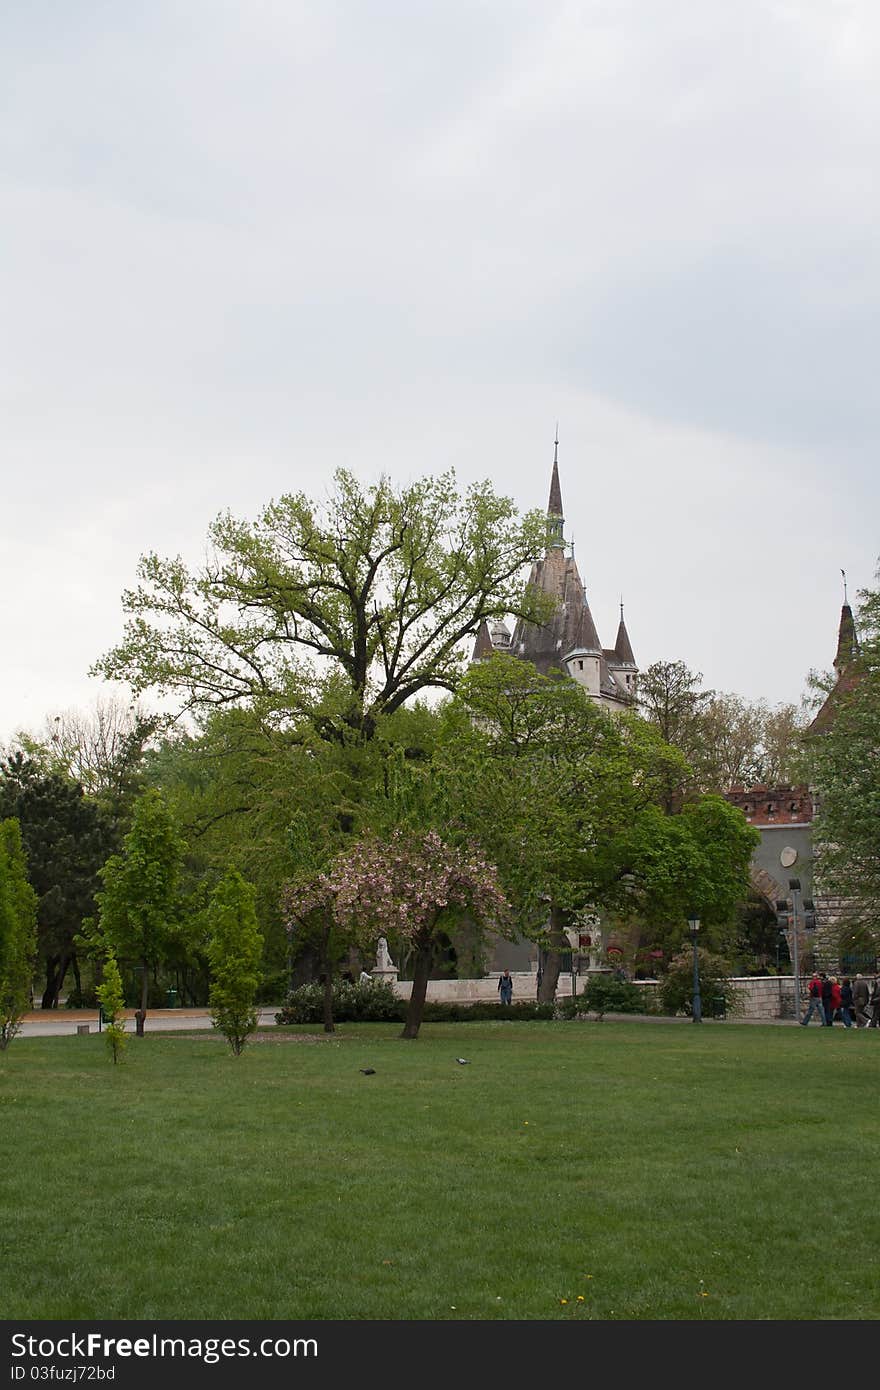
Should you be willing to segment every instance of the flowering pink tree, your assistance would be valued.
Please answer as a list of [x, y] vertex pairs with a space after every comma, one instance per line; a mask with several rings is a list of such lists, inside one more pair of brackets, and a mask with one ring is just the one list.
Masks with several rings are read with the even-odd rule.
[[343, 856], [338, 856], [325, 871], [315, 873], [285, 885], [282, 896], [282, 908], [289, 942], [296, 937], [312, 946], [316, 951], [324, 987], [323, 1008], [323, 1024], [325, 1032], [334, 1032], [332, 989], [334, 969], [349, 946], [370, 945], [369, 935], [360, 930], [358, 923], [350, 919], [341, 922], [337, 909], [340, 884], [345, 880], [341, 870]]
[[417, 1038], [422, 1016], [434, 946], [441, 931], [467, 912], [478, 926], [507, 934], [509, 907], [494, 869], [476, 845], [456, 846], [445, 842], [435, 830], [420, 834], [396, 830], [386, 842], [369, 835], [335, 860], [330, 878], [333, 884], [335, 917], [343, 927], [356, 928], [374, 939], [393, 932], [410, 945], [415, 955], [412, 993], [402, 1037]]

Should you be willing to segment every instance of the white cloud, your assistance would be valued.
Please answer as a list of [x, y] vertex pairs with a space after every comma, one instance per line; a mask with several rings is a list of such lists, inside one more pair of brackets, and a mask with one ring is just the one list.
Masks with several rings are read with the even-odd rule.
[[0, 736], [91, 689], [83, 673], [119, 630], [119, 596], [144, 549], [199, 555], [208, 520], [224, 506], [251, 515], [286, 487], [317, 491], [336, 464], [403, 477], [456, 464], [463, 480], [487, 475], [525, 506], [545, 504], [553, 422], [562, 420], [563, 489], [601, 632], [610, 631], [622, 587], [638, 657], [682, 657], [716, 686], [772, 699], [796, 698], [808, 668], [833, 656], [841, 564], [856, 583], [869, 583], [878, 546], [873, 452], [880, 416], [873, 376], [880, 291], [876, 254], [880, 18], [866, 3], [601, 0], [579, 3], [255, 3], [173, 3], [137, 10], [82, 0], [59, 9], [37, 1], [4, 21], [0, 287], [6, 331], [1, 356], [4, 636], [12, 667], [0, 690]]

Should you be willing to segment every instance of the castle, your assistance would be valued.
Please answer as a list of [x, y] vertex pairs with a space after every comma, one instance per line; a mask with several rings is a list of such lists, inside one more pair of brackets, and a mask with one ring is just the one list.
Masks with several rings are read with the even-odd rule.
[[472, 660], [482, 660], [497, 652], [505, 652], [530, 663], [544, 676], [552, 669], [562, 671], [581, 685], [589, 696], [602, 706], [617, 711], [634, 704], [637, 690], [638, 670], [624, 620], [622, 602], [620, 621], [614, 648], [602, 648], [584, 587], [572, 551], [567, 556], [564, 535], [564, 516], [559, 478], [557, 437], [554, 443], [554, 456], [547, 514], [547, 543], [544, 557], [533, 565], [528, 583], [557, 600], [555, 613], [543, 626], [517, 620], [513, 635], [501, 620], [490, 626], [484, 621], [477, 635]]

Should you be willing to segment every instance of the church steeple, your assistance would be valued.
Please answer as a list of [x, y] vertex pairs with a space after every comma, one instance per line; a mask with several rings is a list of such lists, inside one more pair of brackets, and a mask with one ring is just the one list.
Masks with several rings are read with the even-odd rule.
[[842, 605], [837, 649], [833, 664], [835, 670], [840, 674], [851, 665], [858, 653], [858, 646], [853, 615], [849, 604], [846, 602]]
[[548, 508], [547, 549], [557, 548], [564, 549], [565, 542], [563, 538], [564, 518], [561, 495], [558, 466], [558, 424], [557, 426], [554, 447], [554, 457]]
[[620, 621], [614, 651], [616, 657], [620, 664], [635, 667], [636, 664], [630, 641], [624, 620], [623, 601], [620, 605]]

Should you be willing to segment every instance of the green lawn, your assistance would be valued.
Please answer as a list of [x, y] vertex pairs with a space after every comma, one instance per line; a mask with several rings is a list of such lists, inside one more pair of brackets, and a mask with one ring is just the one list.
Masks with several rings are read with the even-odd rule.
[[426, 1025], [417, 1043], [398, 1041], [399, 1026], [346, 1026], [331, 1040], [255, 1043], [236, 1061], [219, 1039], [155, 1034], [130, 1043], [125, 1065], [112, 1067], [98, 1036], [16, 1040], [0, 1059], [1, 1317], [76, 1319], [584, 1319], [874, 1319], [880, 1314], [875, 1208], [880, 1138], [880, 1034], [871, 1030], [595, 1022]]

